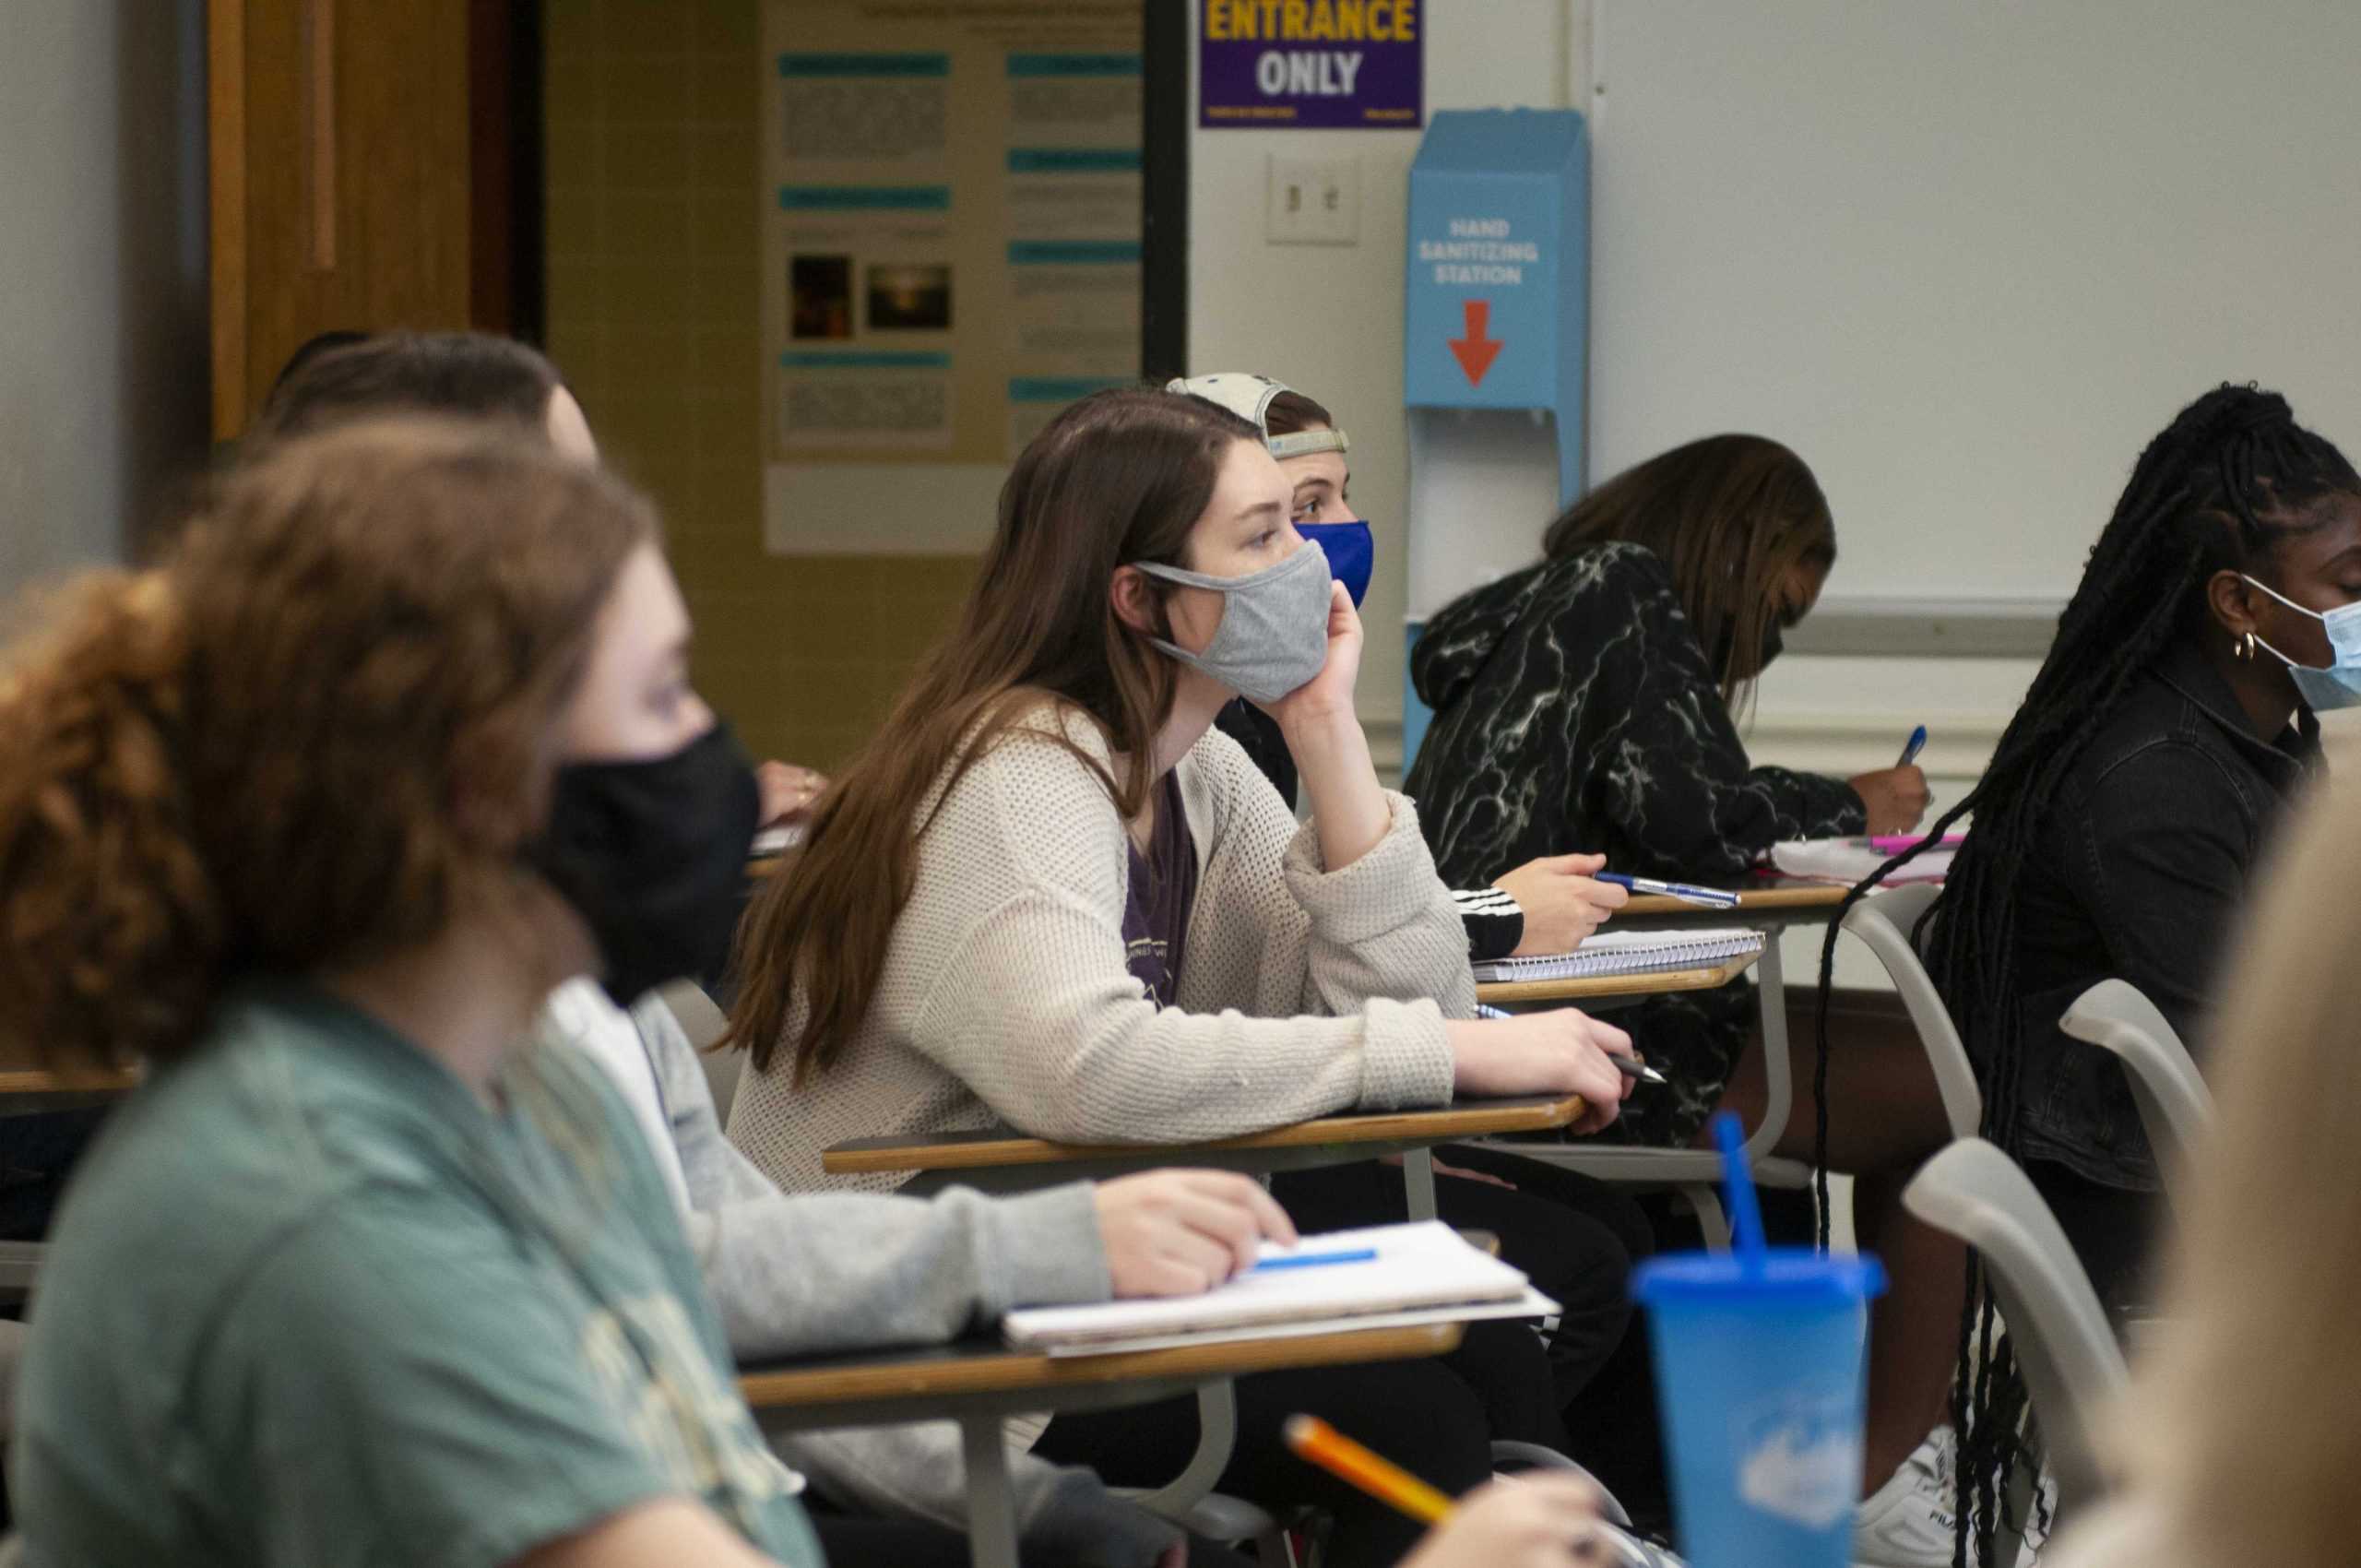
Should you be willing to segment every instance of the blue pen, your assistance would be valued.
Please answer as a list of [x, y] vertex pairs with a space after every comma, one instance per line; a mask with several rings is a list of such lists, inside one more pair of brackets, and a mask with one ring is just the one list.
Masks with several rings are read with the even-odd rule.
[[1636, 894], [1652, 894], [1670, 897], [1683, 902], [1716, 909], [1736, 909], [1740, 901], [1737, 892], [1702, 887], [1614, 873], [1603, 872], [1596, 874], [1595, 880], [1623, 886]]
[[1372, 1261], [1380, 1255], [1375, 1248], [1362, 1248], [1320, 1253], [1299, 1253], [1261, 1260], [1252, 1265], [1251, 1272], [1274, 1271]]
[[1905, 767], [1911, 765], [1922, 750], [1928, 740], [1928, 729], [1923, 723], [1914, 729], [1906, 742], [1895, 766], [1899, 767]]

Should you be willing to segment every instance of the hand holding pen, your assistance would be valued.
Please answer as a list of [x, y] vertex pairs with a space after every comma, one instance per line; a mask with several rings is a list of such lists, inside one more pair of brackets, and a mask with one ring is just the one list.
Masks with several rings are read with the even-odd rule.
[[1706, 908], [1730, 909], [1738, 907], [1740, 895], [1737, 892], [1630, 875], [1625, 873], [1602, 872], [1596, 874], [1596, 880], [1625, 887], [1632, 893], [1668, 897], [1683, 902]]
[[1913, 731], [1894, 767], [1855, 777], [1847, 781], [1864, 802], [1869, 835], [1877, 836], [1908, 833], [1923, 818], [1931, 798], [1923, 772], [1914, 763], [1927, 741], [1927, 728], [1922, 724]]
[[[1669, 1082], [1661, 1073], [1647, 1065], [1634, 1054], [1631, 1055], [1601, 1049], [1619, 1074], [1627, 1078], [1654, 1085], [1663, 1085]], [[1507, 1010], [1479, 1003], [1475, 1010], [1477, 1019], [1502, 1020], [1516, 1016]]]

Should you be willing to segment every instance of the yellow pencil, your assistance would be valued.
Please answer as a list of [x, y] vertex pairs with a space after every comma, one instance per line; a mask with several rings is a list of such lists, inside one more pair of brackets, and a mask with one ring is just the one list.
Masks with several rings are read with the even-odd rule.
[[1335, 1431], [1327, 1422], [1308, 1415], [1299, 1414], [1288, 1419], [1282, 1431], [1292, 1453], [1323, 1467], [1408, 1516], [1425, 1524], [1438, 1523], [1453, 1512], [1455, 1503], [1445, 1494], [1369, 1449]]

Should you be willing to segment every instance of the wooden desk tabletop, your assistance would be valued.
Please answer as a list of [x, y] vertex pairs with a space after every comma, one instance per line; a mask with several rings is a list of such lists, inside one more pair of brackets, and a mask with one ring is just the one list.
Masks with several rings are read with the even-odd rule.
[[0, 1099], [42, 1099], [61, 1093], [78, 1093], [82, 1096], [104, 1096], [108, 1093], [129, 1093], [139, 1085], [139, 1075], [126, 1070], [106, 1070], [102, 1067], [0, 1067]]
[[1631, 897], [1615, 917], [1617, 921], [1676, 916], [1706, 927], [1752, 912], [1832, 909], [1842, 902], [1849, 889], [1842, 885], [1785, 879], [1753, 881], [1740, 888], [1739, 904], [1733, 909], [1716, 909], [1691, 904], [1660, 894]]
[[1097, 1356], [1056, 1357], [980, 1342], [879, 1355], [849, 1355], [807, 1360], [775, 1368], [742, 1368], [741, 1392], [752, 1409], [860, 1403], [888, 1399], [934, 1399], [1015, 1392], [1042, 1394], [1045, 1407], [1054, 1408], [1056, 1391], [1121, 1383], [1222, 1378], [1285, 1368], [1406, 1359], [1445, 1354], [1458, 1346], [1463, 1329], [1459, 1324], [1430, 1324], [1252, 1339]]
[[1204, 1154], [1357, 1144], [1389, 1145], [1406, 1140], [1440, 1143], [1505, 1133], [1547, 1131], [1571, 1125], [1584, 1111], [1580, 1096], [1467, 1100], [1437, 1109], [1329, 1116], [1212, 1143], [1166, 1146], [1061, 1144], [991, 1129], [936, 1135], [923, 1143], [905, 1138], [860, 1139], [840, 1144], [824, 1152], [824, 1170], [833, 1174], [976, 1169], [1145, 1158], [1157, 1163], [1180, 1165]]
[[1478, 1000], [1489, 1004], [1545, 1002], [1625, 1000], [1668, 993], [1717, 989], [1739, 978], [1757, 962], [1756, 955], [1748, 955], [1711, 967], [1618, 976], [1490, 982], [1477, 985]]

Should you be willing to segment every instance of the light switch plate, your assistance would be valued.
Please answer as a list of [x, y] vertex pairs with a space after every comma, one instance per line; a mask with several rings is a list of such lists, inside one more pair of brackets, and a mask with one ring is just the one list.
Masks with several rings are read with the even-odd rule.
[[1357, 244], [1359, 238], [1360, 168], [1358, 156], [1347, 155], [1330, 158], [1297, 158], [1275, 154], [1270, 157], [1266, 209], [1266, 240], [1273, 244]]

